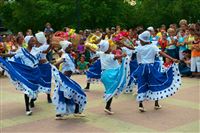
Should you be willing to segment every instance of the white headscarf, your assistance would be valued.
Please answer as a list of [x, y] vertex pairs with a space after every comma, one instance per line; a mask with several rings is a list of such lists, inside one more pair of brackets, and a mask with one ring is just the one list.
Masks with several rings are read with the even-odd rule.
[[35, 34], [36, 38], [37, 39], [39, 43], [44, 44], [47, 42], [45, 35], [43, 32], [40, 32]]
[[150, 42], [150, 32], [149, 31], [145, 31], [139, 35], [139, 39], [145, 42]]
[[108, 51], [109, 47], [109, 42], [106, 40], [101, 40], [99, 44], [99, 50], [103, 52], [104, 52]]
[[63, 50], [65, 51], [68, 46], [72, 44], [72, 43], [66, 40], [64, 41], [60, 41], [59, 43]]
[[26, 43], [27, 44], [28, 44], [30, 40], [33, 36], [26, 36], [24, 39]]
[[152, 32], [154, 31], [154, 28], [151, 26], [152, 27], [149, 27], [146, 29]]

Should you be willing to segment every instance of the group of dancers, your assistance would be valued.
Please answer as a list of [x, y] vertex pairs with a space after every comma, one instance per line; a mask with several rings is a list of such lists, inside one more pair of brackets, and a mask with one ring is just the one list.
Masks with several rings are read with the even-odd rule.
[[[125, 51], [121, 54], [113, 54], [112, 52], [114, 48], [110, 40], [99, 39], [98, 45], [98, 50], [94, 50], [89, 47], [87, 49], [97, 57], [86, 73], [87, 79], [87, 85], [85, 89], [82, 89], [79, 84], [70, 78], [75, 70], [74, 58], [70, 54], [72, 47], [72, 43], [67, 40], [60, 41], [59, 45], [47, 44], [45, 36], [43, 32], [36, 33], [35, 36], [28, 36], [24, 39], [28, 45], [27, 49], [20, 46], [16, 52], [8, 54], [0, 54], [0, 65], [6, 72], [12, 83], [15, 85], [16, 89], [22, 91], [24, 95], [26, 110], [26, 115], [31, 115], [32, 113], [30, 107], [34, 108], [34, 102], [36, 101], [38, 93], [42, 92], [47, 94], [47, 99], [50, 104], [52, 101], [56, 108], [56, 119], [62, 119], [64, 115], [73, 114], [78, 117], [84, 117], [85, 115], [83, 112], [87, 103], [87, 97], [84, 90], [89, 90], [90, 84], [93, 81], [101, 81], [103, 84], [105, 89], [103, 98], [106, 103], [104, 110], [107, 114], [111, 115], [114, 114], [111, 107], [114, 95], [116, 97], [120, 95], [123, 91], [128, 92], [132, 92], [133, 86], [137, 83], [137, 100], [139, 103], [139, 111], [144, 112], [146, 111], [143, 105], [143, 101], [147, 100], [151, 100], [155, 101], [155, 109], [160, 109], [161, 107], [158, 101], [165, 98], [173, 95], [180, 88], [181, 80], [177, 64], [176, 65], [177, 60], [160, 51], [158, 47], [150, 42], [150, 31], [145, 31], [139, 35], [138, 46], [134, 47], [132, 46], [128, 46], [123, 42], [118, 42], [118, 46]], [[61, 57], [53, 64], [49, 63], [46, 58], [46, 54], [53, 50]], [[171, 60], [174, 62], [169, 68], [161, 69], [162, 65], [158, 60], [158, 56], [162, 56]], [[53, 82], [55, 85], [52, 100], [50, 95]], [[132, 54], [136, 54], [136, 58], [133, 58]]]

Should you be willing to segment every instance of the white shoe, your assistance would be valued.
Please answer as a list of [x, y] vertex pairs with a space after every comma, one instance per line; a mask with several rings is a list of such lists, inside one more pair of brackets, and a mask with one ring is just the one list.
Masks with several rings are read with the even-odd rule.
[[28, 116], [32, 115], [32, 111], [26, 111], [26, 115]]
[[110, 110], [112, 109], [107, 109], [105, 108], [104, 110], [107, 114], [112, 115], [115, 113]]
[[143, 108], [145, 107], [139, 107], [139, 111], [141, 112], [145, 112], [147, 111]]
[[162, 108], [162, 106], [160, 105], [156, 106], [155, 105], [154, 109], [157, 110]]
[[77, 113], [73, 115], [76, 117], [83, 117], [87, 116], [83, 113]]

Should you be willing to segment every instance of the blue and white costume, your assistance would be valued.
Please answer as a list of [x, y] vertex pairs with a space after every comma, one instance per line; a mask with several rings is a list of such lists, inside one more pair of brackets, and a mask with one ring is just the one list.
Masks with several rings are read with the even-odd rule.
[[[51, 81], [52, 77], [51, 70], [51, 66], [49, 62], [47, 62], [42, 64], [39, 63], [38, 66], [41, 72], [42, 76], [42, 78], [46, 84], [46, 87], [49, 88], [50, 88], [50, 89], [44, 89], [44, 88], [41, 90], [38, 91], [45, 93], [50, 94], [51, 91]], [[43, 44], [45, 45], [43, 45], [39, 47], [33, 47], [31, 51], [31, 54], [35, 56], [37, 59], [38, 60], [46, 59], [46, 54], [41, 52], [45, 51], [44, 50], [48, 49], [49, 45]]]
[[[129, 80], [127, 85], [124, 91], [126, 93], [132, 93], [133, 91], [133, 89], [136, 85], [136, 80], [135, 82], [134, 78], [131, 78], [131, 74], [135, 71], [138, 66], [137, 60], [135, 59], [131, 60], [130, 61], [129, 66], [130, 67], [130, 71]], [[122, 47], [122, 52], [127, 54], [128, 57], [129, 55], [130, 60], [132, 57], [132, 55], [136, 52], [133, 50], [129, 49], [125, 47]]]
[[[89, 54], [91, 55], [91, 59], [98, 58], [89, 68], [87, 72], [86, 70], [87, 82], [89, 83], [93, 83], [97, 82], [97, 83], [101, 81], [101, 73], [102, 71], [101, 66], [101, 62], [99, 58], [99, 55], [95, 53], [90, 52], [92, 53]], [[101, 40], [99, 44], [98, 45], [99, 48], [98, 51], [104, 51], [104, 46], [102, 45], [105, 41], [106, 40]]]
[[100, 59], [97, 59], [89, 68], [86, 72], [87, 80], [88, 83], [93, 83], [96, 82], [94, 81], [99, 82], [101, 78], [101, 72], [102, 72], [101, 68], [101, 64]]
[[139, 65], [135, 72], [132, 75], [133, 78], [137, 79], [138, 86], [138, 90], [137, 101], [152, 100], [159, 100], [173, 95], [177, 91], [181, 84], [181, 78], [179, 73], [178, 66], [177, 64], [173, 64], [169, 69], [164, 72], [159, 71], [157, 67], [156, 68], [155, 57], [159, 52], [159, 48], [154, 45], [148, 44], [150, 45], [138, 46], [136, 49], [137, 54], [137, 58]]
[[129, 73], [130, 75], [129, 66], [129, 59], [128, 57], [124, 59], [123, 60], [121, 65], [119, 65], [118, 61], [114, 59], [114, 55], [112, 54], [106, 54], [103, 52], [97, 52], [100, 58], [102, 71], [101, 76], [101, 80], [104, 85], [105, 88], [104, 99], [106, 102], [112, 98], [114, 96], [118, 96], [120, 95], [127, 84], [127, 80]]
[[[75, 104], [78, 104], [79, 106], [79, 113], [82, 113], [85, 108], [86, 102], [87, 104], [87, 99], [86, 94], [82, 91], [81, 86], [71, 79], [60, 72], [54, 67], [52, 67], [53, 76], [55, 80], [55, 84], [56, 86], [54, 92], [53, 98], [53, 102], [56, 107], [56, 113], [59, 114], [64, 114], [62, 115], [69, 114], [74, 114], [75, 110]], [[66, 100], [67, 99], [69, 100]]]
[[75, 72], [75, 66], [73, 57], [69, 54], [67, 53], [63, 53], [65, 54], [62, 54], [61, 58], [64, 59], [64, 63], [63, 61], [62, 66], [61, 72], [64, 73], [66, 71], [70, 71]]
[[16, 89], [21, 91], [25, 94], [27, 94], [30, 98], [34, 98], [33, 99], [37, 97], [38, 91], [40, 89], [51, 89], [47, 87], [46, 88], [46, 84], [42, 79], [40, 70], [37, 65], [39, 61], [24, 48], [21, 48], [17, 50], [16, 55], [9, 59], [4, 59], [0, 57], [0, 62], [2, 67], [6, 70], [11, 81], [16, 87]]
[[[84, 111], [86, 103], [87, 103], [87, 97], [85, 93], [82, 90], [81, 86], [77, 83], [68, 77], [63, 74], [65, 71], [72, 70], [70, 67], [68, 67], [69, 60], [65, 60], [67, 58], [64, 58], [64, 66], [65, 68], [62, 69], [62, 73], [56, 68], [53, 65], [52, 68], [52, 74], [55, 80], [55, 84], [56, 86], [54, 90], [53, 98], [53, 102], [56, 107], [56, 113], [62, 115], [69, 114], [73, 114], [75, 113], [75, 109], [77, 106], [78, 104], [78, 111], [80, 111], [76, 113], [81, 113]], [[61, 46], [66, 48], [68, 43], [64, 41], [61, 41], [60, 44]], [[63, 54], [62, 58], [63, 57], [67, 57], [68, 59], [68, 54]], [[70, 60], [70, 57], [69, 58]], [[67, 67], [69, 68], [66, 68]]]
[[[39, 61], [44, 59], [47, 60], [46, 57], [47, 54], [42, 52], [46, 50], [50, 47], [48, 46], [46, 42], [46, 38], [43, 32], [38, 32], [40, 33], [35, 34], [36, 38], [37, 38], [38, 42], [42, 44], [40, 47], [33, 47], [31, 51], [31, 54], [35, 56]], [[49, 94], [51, 93], [51, 79], [52, 79], [51, 66], [49, 62], [48, 62], [41, 64], [40, 62], [38, 65], [39, 69], [40, 69], [43, 81], [46, 83], [46, 88], [50, 88], [50, 89], [46, 89], [44, 88], [39, 90], [39, 91], [44, 93]]]

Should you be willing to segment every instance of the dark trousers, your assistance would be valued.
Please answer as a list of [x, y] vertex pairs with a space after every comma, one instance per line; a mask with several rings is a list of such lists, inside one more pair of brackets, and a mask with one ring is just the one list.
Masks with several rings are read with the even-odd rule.
[[29, 103], [29, 98], [27, 94], [24, 94], [24, 98], [25, 102], [26, 111], [30, 111], [30, 106], [29, 108], [30, 104], [30, 103], [34, 104], [34, 101], [37, 99], [31, 99]]
[[106, 103], [106, 107], [104, 108], [109, 109], [111, 108], [112, 99], [114, 98], [112, 98]]

